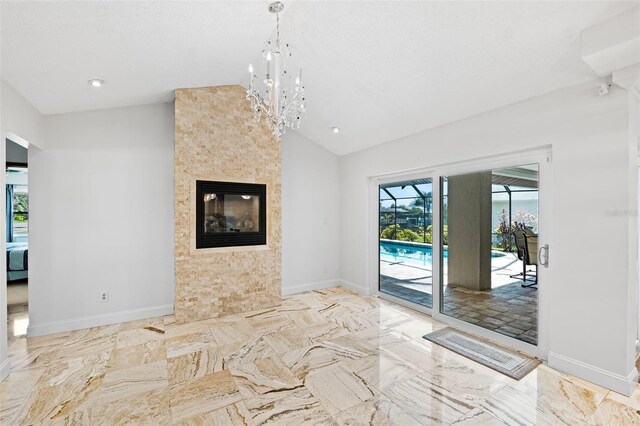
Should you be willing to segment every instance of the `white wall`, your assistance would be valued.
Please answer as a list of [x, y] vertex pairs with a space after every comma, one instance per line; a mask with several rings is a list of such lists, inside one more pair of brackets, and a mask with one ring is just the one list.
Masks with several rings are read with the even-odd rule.
[[[553, 148], [553, 202], [551, 262], [553, 269], [553, 286], [551, 296], [550, 364], [569, 372], [626, 392], [636, 371], [633, 364], [634, 342], [627, 336], [635, 334], [637, 313], [632, 312], [636, 297], [629, 302], [629, 294], [635, 294], [637, 276], [631, 275], [627, 255], [637, 217], [625, 213], [635, 204], [635, 181], [631, 178], [630, 168], [636, 161], [637, 147], [629, 142], [627, 92], [614, 87], [607, 97], [597, 96], [597, 82], [539, 97], [340, 158], [342, 240], [341, 277], [356, 287], [367, 286], [367, 255], [368, 176], [507, 153], [551, 144]], [[607, 215], [607, 211], [624, 212], [618, 216]], [[585, 208], [584, 199], [589, 200], [589, 208]]]
[[[43, 126], [43, 118], [41, 114], [9, 85], [3, 79], [0, 83], [0, 164], [4, 164], [6, 160], [6, 138], [10, 138], [26, 147], [29, 144], [36, 145], [41, 147], [45, 145]], [[3, 307], [0, 312], [0, 380], [4, 379], [9, 372], [9, 367], [7, 347], [7, 312]], [[0, 307], [7, 306], [6, 289], [6, 274], [2, 273], [0, 279]], [[0, 270], [6, 271], [6, 256], [0, 256]], [[6, 238], [0, 238], [0, 252], [5, 253]], [[0, 192], [0, 205], [5, 205], [5, 190]], [[0, 226], [4, 231], [6, 219], [4, 215], [0, 215]], [[6, 176], [2, 172], [0, 180], [0, 188], [5, 186]]]
[[337, 156], [295, 132], [288, 131], [282, 139], [282, 174], [283, 294], [287, 294], [335, 285], [338, 283], [340, 259], [340, 232], [339, 209], [340, 192], [339, 179], [339, 161]]
[[39, 112], [6, 82], [3, 79], [0, 84], [2, 85], [2, 112], [3, 132], [4, 136], [19, 144], [25, 145], [25, 143], [32, 144], [44, 149], [46, 144], [45, 139], [43, 117]]
[[[29, 274], [30, 334], [37, 335], [164, 314], [172, 312], [174, 293], [173, 141], [174, 129], [173, 105], [169, 104], [153, 105], [49, 116], [45, 117], [47, 150], [29, 149], [30, 187], [30, 267]], [[105, 303], [99, 301], [100, 291], [109, 291], [110, 300]]]

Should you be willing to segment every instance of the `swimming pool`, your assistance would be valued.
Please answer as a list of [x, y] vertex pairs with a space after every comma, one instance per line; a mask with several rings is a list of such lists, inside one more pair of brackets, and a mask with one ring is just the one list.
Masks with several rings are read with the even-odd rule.
[[[433, 253], [432, 246], [427, 244], [423, 245], [408, 243], [398, 242], [380, 241], [380, 260], [392, 263], [400, 263], [431, 269], [433, 262]], [[448, 249], [445, 247], [443, 251], [444, 263], [447, 264], [448, 254]], [[496, 252], [492, 252], [492, 257], [501, 257], [505, 255]]]

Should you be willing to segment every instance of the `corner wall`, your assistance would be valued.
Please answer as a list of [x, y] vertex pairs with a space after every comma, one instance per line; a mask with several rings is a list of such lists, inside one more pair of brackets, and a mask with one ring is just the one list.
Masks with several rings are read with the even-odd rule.
[[[281, 164], [280, 143], [274, 139], [264, 122], [254, 123], [250, 105], [245, 98], [245, 90], [239, 86], [222, 86], [204, 88], [175, 90], [175, 257], [176, 279], [175, 312], [176, 322], [183, 323], [272, 306], [279, 303], [282, 283], [281, 276], [282, 261], [281, 254], [282, 229], [281, 224]], [[267, 184], [267, 246], [195, 249], [195, 180], [259, 183]]]

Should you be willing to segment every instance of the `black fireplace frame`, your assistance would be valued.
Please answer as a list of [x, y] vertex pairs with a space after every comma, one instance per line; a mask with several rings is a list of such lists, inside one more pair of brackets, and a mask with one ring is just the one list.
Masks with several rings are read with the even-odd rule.
[[[245, 246], [253, 246], [266, 245], [267, 239], [267, 234], [266, 185], [260, 184], [230, 182], [210, 181], [204, 181], [196, 180], [196, 249], [228, 247]], [[235, 195], [250, 195], [259, 196], [259, 232], [223, 232], [212, 234], [206, 234], [204, 228], [204, 206], [205, 208], [204, 195], [208, 193], [221, 193]]]

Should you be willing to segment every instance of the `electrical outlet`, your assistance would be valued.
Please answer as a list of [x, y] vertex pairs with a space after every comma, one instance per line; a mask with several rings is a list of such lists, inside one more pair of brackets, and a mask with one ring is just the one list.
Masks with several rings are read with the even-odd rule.
[[108, 302], [109, 298], [109, 294], [107, 291], [103, 291], [99, 293], [99, 298], [101, 302]]
[[326, 274], [328, 270], [327, 266], [325, 265], [323, 265], [323, 273], [324, 273]]

